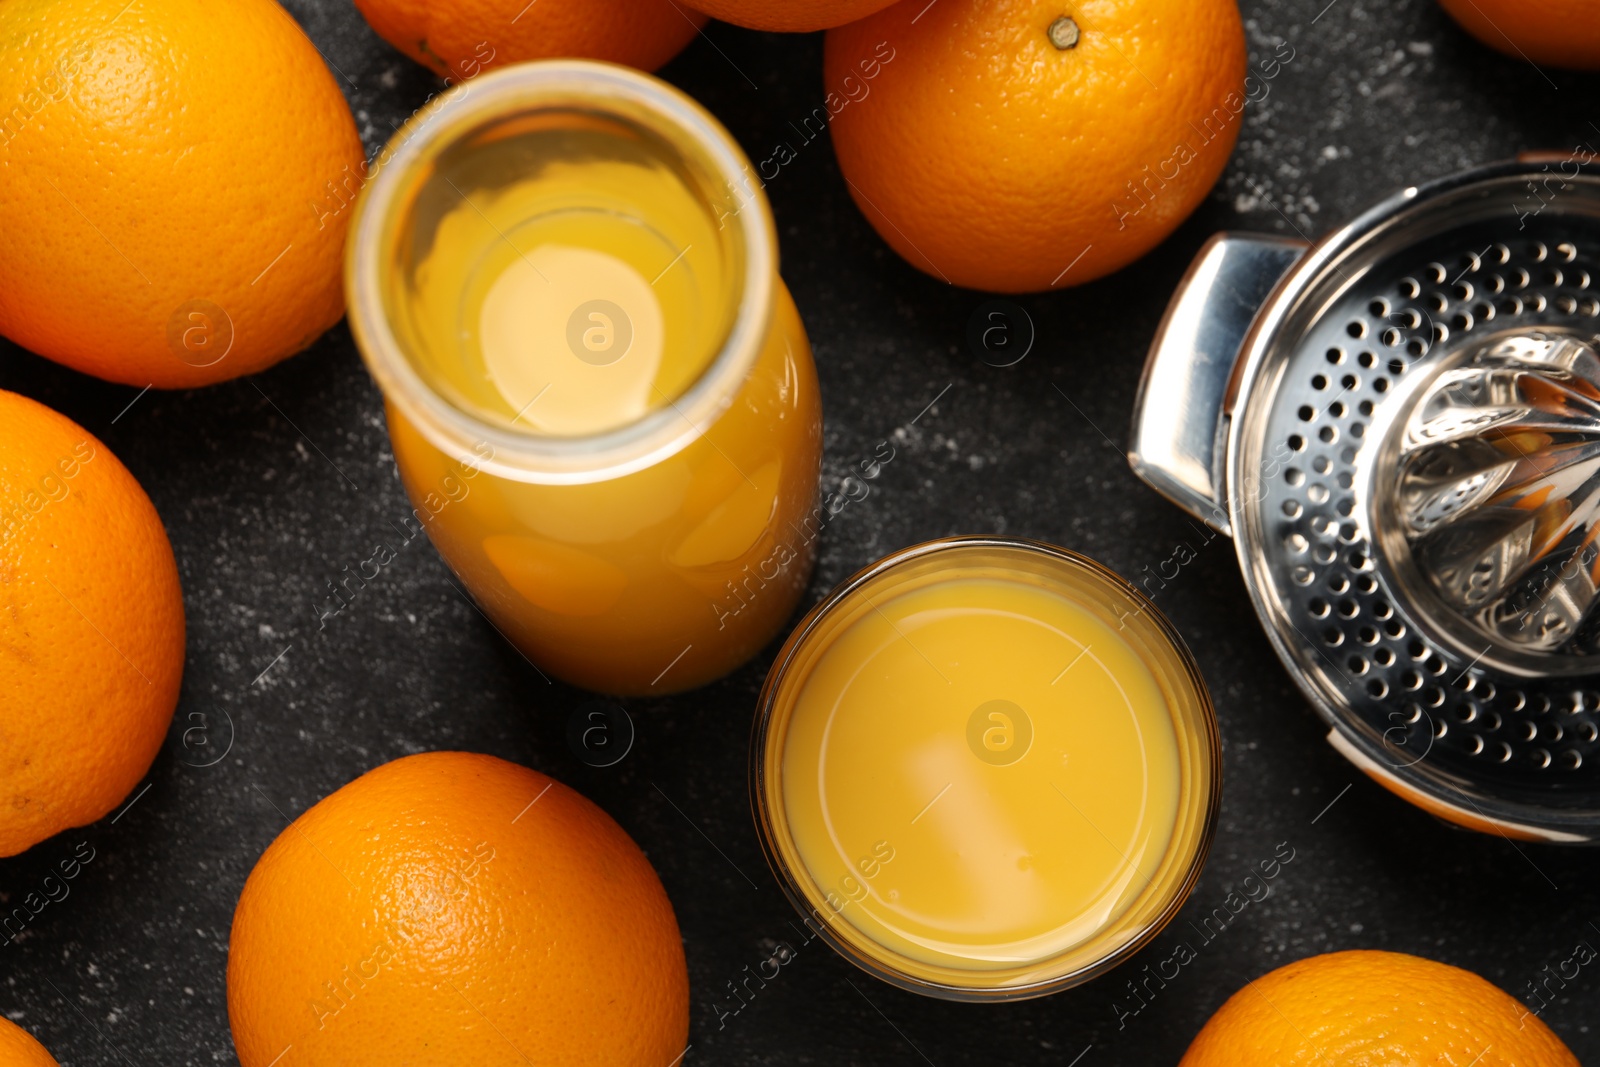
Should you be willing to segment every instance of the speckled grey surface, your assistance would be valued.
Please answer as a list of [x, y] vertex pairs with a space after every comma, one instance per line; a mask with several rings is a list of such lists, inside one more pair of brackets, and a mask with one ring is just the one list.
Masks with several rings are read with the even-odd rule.
[[[443, 747], [487, 751], [550, 772], [594, 798], [641, 843], [660, 872], [682, 923], [693, 986], [690, 1064], [1172, 1064], [1210, 1013], [1243, 981], [1306, 954], [1356, 946], [1409, 950], [1473, 969], [1517, 994], [1585, 941], [1600, 946], [1599, 853], [1538, 849], [1451, 830], [1389, 797], [1335, 755], [1256, 625], [1225, 540], [1201, 544], [1192, 525], [1129, 474], [1121, 449], [1143, 354], [1167, 298], [1201, 240], [1221, 227], [1319, 234], [1393, 188], [1535, 147], [1570, 148], [1600, 136], [1600, 82], [1501, 58], [1463, 36], [1429, 0], [1248, 0], [1245, 9], [1253, 58], [1288, 42], [1295, 56], [1246, 113], [1245, 133], [1224, 179], [1195, 217], [1144, 262], [1084, 289], [1019, 300], [1038, 328], [1034, 351], [1012, 368], [989, 367], [966, 348], [967, 319], [988, 298], [926, 279], [889, 253], [848, 200], [826, 139], [805, 145], [768, 188], [782, 239], [783, 269], [815, 346], [826, 407], [826, 474], [830, 481], [945, 390], [864, 499], [828, 528], [807, 604], [861, 565], [908, 543], [955, 532], [999, 532], [1055, 540], [1136, 578], [1187, 542], [1197, 555], [1156, 597], [1191, 645], [1217, 698], [1227, 773], [1218, 837], [1205, 875], [1184, 914], [1130, 965], [1077, 991], [1002, 1007], [945, 1005], [877, 985], [814, 942], [737, 1014], [718, 1020], [731, 981], [769, 954], [793, 916], [762, 862], [746, 803], [746, 747], [751, 711], [772, 650], [719, 684], [668, 700], [631, 703], [638, 743], [616, 767], [588, 768], [566, 747], [566, 721], [586, 695], [543, 682], [459, 596], [431, 547], [417, 541], [320, 634], [312, 612], [327, 579], [364, 557], [404, 508], [376, 393], [342, 324], [304, 354], [260, 377], [199, 392], [143, 395], [83, 378], [0, 343], [0, 383], [67, 412], [111, 446], [143, 482], [169, 527], [183, 577], [191, 636], [182, 704], [147, 791], [120, 818], [60, 836], [0, 865], [0, 894], [24, 894], [85, 840], [95, 855], [70, 888], [0, 954], [0, 1011], [38, 1033], [66, 1065], [235, 1063], [225, 1011], [224, 968], [233, 901], [256, 858], [290, 818], [362, 771], [399, 755]], [[717, 113], [758, 160], [821, 100], [820, 36], [778, 37], [716, 27], [663, 71]], [[375, 37], [348, 2], [295, 0], [290, 7], [339, 71], [370, 149], [436, 89], [434, 81]], [[1600, 1063], [1600, 969], [1584, 967], [1542, 1014], [1583, 1059]], [[1284, 841], [1294, 856], [1261, 899], [1208, 943], [1191, 928]], [[1171, 956], [1182, 941], [1198, 954], [1135, 1013], [1124, 983]]]

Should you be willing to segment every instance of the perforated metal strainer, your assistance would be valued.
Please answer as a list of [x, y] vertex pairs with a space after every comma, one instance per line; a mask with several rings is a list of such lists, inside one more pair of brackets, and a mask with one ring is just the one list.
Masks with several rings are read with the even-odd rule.
[[1244, 235], [1220, 234], [1203, 249], [1175, 296], [1150, 352], [1136, 410], [1131, 463], [1140, 477], [1184, 508], [1234, 538], [1249, 594], [1284, 663], [1330, 726], [1329, 740], [1363, 770], [1411, 802], [1461, 825], [1539, 841], [1589, 842], [1600, 833], [1600, 543], [1600, 179], [1568, 158], [1531, 156], [1406, 189], [1315, 244]]

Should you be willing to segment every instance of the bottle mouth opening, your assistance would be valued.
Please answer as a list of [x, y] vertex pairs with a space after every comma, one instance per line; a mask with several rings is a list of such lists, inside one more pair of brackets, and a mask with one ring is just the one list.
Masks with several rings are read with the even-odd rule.
[[588, 60], [521, 63], [460, 84], [425, 105], [391, 140], [370, 169], [353, 217], [345, 262], [351, 332], [387, 401], [438, 449], [506, 477], [540, 483], [584, 483], [617, 477], [653, 465], [698, 438], [726, 407], [751, 369], [769, 324], [775, 269], [775, 236], [768, 206], [742, 152], [724, 128], [692, 99], [650, 75]]

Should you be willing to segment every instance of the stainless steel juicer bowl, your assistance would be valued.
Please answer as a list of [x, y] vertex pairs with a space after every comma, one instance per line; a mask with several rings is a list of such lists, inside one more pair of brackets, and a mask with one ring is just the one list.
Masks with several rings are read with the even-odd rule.
[[1180, 286], [1152, 345], [1136, 406], [1130, 463], [1142, 479], [1195, 516], [1232, 536], [1252, 601], [1282, 660], [1330, 727], [1329, 740], [1357, 766], [1396, 793], [1453, 823], [1524, 839], [1580, 843], [1600, 835], [1600, 543], [1600, 178], [1574, 156], [1529, 156], [1405, 189], [1314, 244], [1243, 234], [1219, 234], [1202, 250]]

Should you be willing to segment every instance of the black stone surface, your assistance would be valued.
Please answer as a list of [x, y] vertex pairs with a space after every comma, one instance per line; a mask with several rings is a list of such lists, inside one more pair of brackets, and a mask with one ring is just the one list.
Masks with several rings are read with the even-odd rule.
[[[1144, 350], [1182, 270], [1207, 235], [1224, 228], [1318, 235], [1394, 188], [1525, 150], [1598, 143], [1596, 79], [1537, 69], [1479, 47], [1426, 0], [1246, 0], [1252, 59], [1288, 43], [1295, 55], [1248, 110], [1237, 154], [1208, 202], [1162, 248], [1118, 275], [1077, 290], [1019, 299], [1038, 330], [1034, 351], [1011, 368], [987, 366], [966, 347], [967, 321], [988, 296], [947, 288], [907, 267], [879, 240], [848, 199], [826, 137], [802, 146], [790, 126], [821, 103], [821, 36], [768, 36], [716, 25], [662, 72], [718, 114], [757, 161], [785, 140], [799, 153], [769, 185], [787, 278], [815, 347], [826, 407], [826, 479], [830, 483], [938, 395], [866, 498], [827, 530], [807, 605], [860, 566], [909, 543], [956, 532], [996, 532], [1054, 540], [1138, 579], [1187, 544], [1197, 555], [1155, 598], [1192, 645], [1219, 705], [1227, 775], [1218, 834], [1206, 874], [1182, 916], [1130, 965], [1077, 990], [1014, 1006], [955, 1006], [892, 990], [811, 943], [735, 1016], [726, 985], [794, 936], [791, 911], [762, 862], [746, 801], [746, 743], [754, 701], [772, 650], [713, 687], [667, 700], [630, 702], [638, 742], [619, 765], [591, 769], [567, 747], [566, 724], [587, 695], [545, 682], [464, 603], [432, 549], [418, 541], [319, 635], [312, 610], [327, 580], [368, 554], [404, 505], [377, 395], [342, 324], [304, 354], [258, 377], [191, 393], [147, 393], [90, 380], [0, 343], [0, 384], [58, 408], [101, 437], [141, 479], [168, 525], [181, 568], [191, 635], [183, 695], [168, 744], [131, 809], [0, 863], [0, 893], [14, 902], [84, 840], [96, 854], [70, 891], [0, 952], [0, 1011], [34, 1030], [65, 1064], [232, 1064], [223, 975], [233, 904], [250, 867], [287, 820], [362, 771], [404, 754], [445, 747], [490, 752], [549, 772], [594, 798], [639, 841], [661, 874], [681, 921], [692, 981], [691, 1064], [1136, 1064], [1174, 1063], [1208, 1016], [1244, 981], [1304, 955], [1357, 946], [1409, 951], [1469, 968], [1520, 996], [1541, 970], [1600, 940], [1599, 857], [1455, 831], [1388, 796], [1339, 758], [1259, 631], [1225, 540], [1204, 541], [1185, 517], [1132, 478], [1121, 452]], [[373, 34], [348, 2], [297, 0], [288, 5], [338, 71], [370, 150], [439, 86]], [[1600, 1063], [1600, 967], [1583, 968], [1542, 1015], [1583, 1059]], [[1271, 888], [1209, 943], [1193, 927], [1283, 842], [1294, 854]], [[1124, 984], [1185, 942], [1198, 954], [1136, 1014]]]

